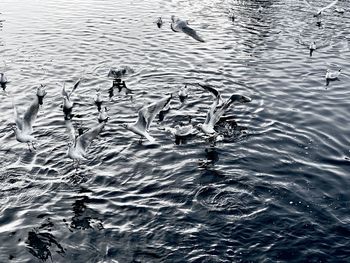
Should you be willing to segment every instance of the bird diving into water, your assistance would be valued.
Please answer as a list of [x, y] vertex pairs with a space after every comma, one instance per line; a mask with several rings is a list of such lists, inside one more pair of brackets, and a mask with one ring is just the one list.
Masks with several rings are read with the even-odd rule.
[[154, 102], [147, 106], [142, 107], [138, 112], [138, 118], [135, 123], [131, 124], [122, 124], [123, 127], [131, 131], [136, 134], [141, 136], [141, 139], [145, 138], [152, 143], [154, 143], [156, 139], [149, 134], [149, 129], [152, 122], [156, 116], [170, 101], [172, 97], [172, 95], [169, 96], [164, 98], [156, 102]]
[[200, 42], [205, 42], [197, 33], [195, 30], [188, 26], [188, 21], [185, 21], [178, 18], [173, 15], [171, 17], [171, 29], [175, 32], [182, 32], [188, 35], [196, 40]]

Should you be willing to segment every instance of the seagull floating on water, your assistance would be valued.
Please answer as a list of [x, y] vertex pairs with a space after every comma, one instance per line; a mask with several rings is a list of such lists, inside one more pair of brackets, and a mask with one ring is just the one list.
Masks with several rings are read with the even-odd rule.
[[188, 26], [188, 22], [175, 17], [173, 14], [171, 17], [171, 29], [175, 32], [182, 32], [190, 36], [196, 40], [200, 42], [205, 42], [196, 32], [196, 31]]
[[207, 114], [205, 122], [202, 124], [198, 124], [198, 126], [206, 135], [213, 136], [217, 135], [217, 133], [214, 129], [215, 124], [219, 121], [221, 117], [228, 109], [231, 105], [237, 102], [240, 103], [244, 103], [252, 101], [249, 97], [237, 94], [233, 94], [227, 101], [225, 101], [221, 107], [218, 107], [219, 99], [218, 97], [215, 99]]
[[156, 102], [154, 102], [147, 106], [142, 107], [138, 112], [138, 118], [136, 122], [132, 124], [122, 124], [123, 127], [131, 131], [136, 134], [141, 136], [141, 140], [144, 137], [152, 143], [154, 143], [156, 139], [149, 134], [149, 129], [151, 124], [155, 117], [170, 101], [172, 97], [171, 95], [168, 97], [166, 97]]
[[338, 7], [334, 9], [334, 11], [340, 14], [344, 14], [345, 13], [345, 9], [340, 7]]
[[68, 149], [67, 153], [68, 157], [79, 163], [81, 161], [86, 160], [86, 153], [87, 149], [92, 142], [100, 133], [104, 127], [105, 126], [105, 122], [103, 122], [92, 128], [83, 134], [76, 137], [74, 128], [71, 122], [71, 120], [67, 119], [69, 120], [65, 120], [66, 127], [68, 132], [71, 139], [68, 144]]
[[37, 93], [36, 94], [38, 98], [39, 105], [43, 105], [43, 100], [47, 93], [45, 89], [45, 86], [41, 84], [40, 85], [37, 89]]
[[15, 121], [16, 125], [11, 128], [14, 130], [17, 141], [24, 143], [27, 143], [29, 150], [31, 151], [30, 145], [31, 143], [33, 149], [36, 149], [34, 145], [35, 138], [32, 135], [33, 129], [33, 125], [36, 119], [38, 113], [39, 107], [39, 100], [36, 96], [31, 104], [24, 114], [22, 119], [19, 117], [15, 103], [13, 101], [13, 105], [15, 117]]
[[81, 79], [80, 79], [74, 84], [73, 88], [69, 94], [66, 92], [65, 88], [65, 84], [64, 82], [62, 91], [63, 101], [63, 111], [65, 115], [66, 118], [69, 118], [71, 115], [72, 109], [74, 105], [75, 104], [71, 101], [71, 97], [72, 93], [76, 90], [79, 85], [81, 81]]
[[304, 2], [312, 9], [317, 11], [314, 13], [314, 17], [319, 17], [321, 16], [323, 11], [325, 11], [325, 10], [330, 8], [336, 4], [337, 4], [338, 0], [333, 1], [333, 2], [326, 6], [322, 8], [320, 8], [316, 10], [316, 8], [312, 6], [311, 5], [307, 0], [304, 0]]
[[328, 68], [325, 76], [326, 80], [326, 85], [328, 86], [330, 81], [339, 80], [339, 77], [341, 73], [341, 69], [337, 70], [339, 71], [335, 71], [331, 72]]

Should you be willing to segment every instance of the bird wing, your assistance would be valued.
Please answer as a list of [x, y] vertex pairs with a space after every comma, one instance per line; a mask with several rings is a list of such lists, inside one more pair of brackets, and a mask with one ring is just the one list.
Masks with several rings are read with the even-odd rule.
[[195, 39], [196, 40], [200, 42], [205, 42], [196, 32], [195, 30], [186, 25], [183, 25], [181, 28], [182, 32], [183, 32], [188, 35]]
[[214, 115], [212, 119], [211, 118], [213, 127], [218, 121], [219, 121], [221, 117], [228, 109], [234, 101], [235, 95], [232, 95], [229, 99], [225, 101], [221, 107], [217, 109], [217, 111], [212, 115]]
[[69, 98], [69, 94], [66, 92], [65, 87], [65, 81], [63, 84], [61, 95], [62, 93], [62, 96], [67, 98], [68, 100]]
[[18, 113], [17, 108], [14, 102], [15, 101], [12, 101], [13, 103], [14, 112], [15, 122], [18, 129], [21, 130], [23, 129], [23, 123], [22, 119], [18, 116]]
[[337, 4], [338, 0], [336, 0], [334, 1], [325, 7], [322, 8], [317, 12], [320, 13], [329, 8], [330, 8], [336, 4]]
[[213, 123], [214, 114], [215, 110], [216, 109], [219, 102], [219, 100], [217, 97], [212, 104], [207, 114], [206, 119], [204, 123], [205, 124]]
[[221, 95], [221, 93], [216, 89], [211, 86], [204, 84], [202, 84], [198, 83], [198, 85], [207, 91], [208, 91], [214, 95], [217, 100], [218, 98], [218, 104], [223, 101]]
[[85, 153], [88, 147], [91, 143], [99, 134], [102, 130], [105, 124], [104, 122], [102, 123], [97, 125], [96, 127], [92, 128], [83, 134], [78, 137], [76, 143], [76, 147], [79, 151], [80, 150]]
[[39, 102], [37, 97], [35, 97], [33, 101], [25, 113], [23, 117], [23, 130], [31, 131], [32, 129], [33, 124], [37, 116], [39, 109]]
[[74, 85], [72, 90], [71, 91], [69, 95], [69, 99], [72, 94], [78, 87], [81, 81], [81, 77], [80, 79], [78, 79]]
[[71, 141], [75, 141], [75, 130], [70, 119], [66, 119], [65, 122], [66, 127], [68, 134], [70, 142]]
[[136, 124], [137, 125], [143, 125], [140, 127], [144, 127], [147, 131], [148, 130], [152, 122], [155, 117], [170, 101], [172, 97], [171, 95], [168, 97], [164, 98], [157, 102], [155, 102], [151, 104], [140, 109], [139, 114], [139, 118]]

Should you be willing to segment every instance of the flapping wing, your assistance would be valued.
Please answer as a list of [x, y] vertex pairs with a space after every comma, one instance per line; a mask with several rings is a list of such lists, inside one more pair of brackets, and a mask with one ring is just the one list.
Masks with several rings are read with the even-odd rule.
[[37, 97], [35, 97], [33, 101], [25, 113], [23, 117], [23, 130], [27, 130], [31, 131], [32, 129], [32, 127], [37, 116], [39, 109], [39, 102]]
[[322, 12], [327, 9], [330, 8], [336, 4], [337, 4], [338, 0], [336, 0], [334, 1], [325, 7], [322, 8], [318, 11], [319, 13]]
[[205, 85], [198, 83], [198, 85], [207, 91], [213, 94], [214, 96], [218, 101], [217, 100], [218, 105], [222, 104], [223, 102], [223, 98], [222, 100], [221, 94], [218, 90], [208, 85], [204, 84]]
[[76, 148], [83, 151], [84, 152], [86, 151], [88, 147], [91, 143], [99, 134], [102, 130], [105, 125], [105, 123], [102, 123], [96, 126], [97, 127], [92, 128], [77, 138]]
[[181, 30], [186, 34], [190, 36], [196, 40], [200, 42], [205, 42], [196, 32], [195, 30], [186, 25], [185, 25], [181, 27]]
[[23, 129], [23, 125], [22, 121], [18, 115], [17, 107], [16, 106], [13, 100], [12, 100], [14, 111], [15, 122], [18, 129], [21, 130]]
[[69, 96], [65, 89], [65, 82], [63, 83], [62, 92], [61, 93], [63, 97], [67, 97], [69, 100]]
[[155, 117], [170, 101], [172, 97], [173, 96], [169, 96], [169, 97], [164, 98], [157, 102], [155, 102], [149, 105], [142, 108], [139, 112], [139, 120], [137, 121], [143, 121], [141, 117], [142, 116], [145, 122], [145, 127], [147, 131]]
[[78, 79], [76, 83], [74, 85], [72, 90], [69, 95], [69, 99], [72, 94], [78, 87], [81, 81], [81, 77], [80, 79]]
[[205, 122], [204, 122], [205, 124], [214, 123], [213, 125], [215, 124], [214, 121], [214, 113], [216, 109], [219, 102], [219, 100], [220, 99], [216, 98], [210, 108], [207, 114]]

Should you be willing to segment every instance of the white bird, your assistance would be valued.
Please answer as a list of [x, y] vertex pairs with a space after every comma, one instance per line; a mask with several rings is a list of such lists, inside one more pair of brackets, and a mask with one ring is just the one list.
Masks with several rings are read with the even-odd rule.
[[149, 134], [149, 129], [151, 124], [155, 117], [170, 101], [172, 97], [171, 95], [168, 97], [166, 97], [156, 102], [150, 104], [150, 105], [142, 107], [138, 112], [138, 118], [136, 122], [132, 124], [122, 124], [123, 127], [135, 133], [136, 134], [141, 136], [141, 140], [144, 137], [152, 143], [154, 143], [156, 139]]
[[314, 41], [310, 43], [309, 47], [310, 53], [310, 57], [312, 57], [312, 53], [316, 50], [316, 47], [317, 49], [316, 42]]
[[187, 99], [189, 94], [187, 85], [186, 85], [180, 89], [178, 93], [179, 98], [182, 103]]
[[66, 117], [70, 117], [69, 116], [71, 113], [72, 109], [74, 105], [74, 104], [71, 100], [71, 96], [74, 91], [76, 90], [79, 85], [81, 81], [81, 79], [80, 79], [74, 84], [73, 88], [69, 94], [66, 92], [65, 88], [65, 84], [64, 82], [62, 91], [63, 101], [63, 111]]
[[173, 14], [171, 17], [171, 29], [175, 32], [182, 32], [190, 36], [196, 40], [200, 42], [205, 42], [196, 32], [196, 31], [188, 26], [188, 22], [175, 17]]
[[326, 80], [337, 80], [339, 77], [341, 73], [341, 69], [340, 69], [337, 71], [331, 72], [328, 68], [325, 76]]
[[43, 103], [43, 99], [46, 95], [47, 93], [45, 89], [45, 86], [41, 84], [37, 89], [37, 93], [36, 94], [38, 98], [39, 104], [40, 105], [44, 104]]
[[33, 125], [36, 119], [38, 113], [39, 107], [39, 101], [37, 97], [35, 97], [31, 104], [24, 114], [22, 119], [19, 117], [15, 103], [13, 102], [14, 111], [15, 119], [16, 126], [12, 127], [15, 133], [15, 134], [17, 141], [24, 143], [27, 143], [29, 149], [31, 152], [30, 143], [32, 146], [34, 150], [35, 148], [34, 144], [35, 138], [36, 137], [32, 136], [33, 129]]
[[110, 111], [106, 108], [108, 107], [104, 107], [104, 109], [103, 109], [99, 112], [98, 119], [99, 123], [106, 122], [107, 122], [109, 118], [108, 115], [108, 111]]
[[103, 101], [101, 97], [101, 94], [100, 89], [97, 89], [96, 92], [96, 94], [94, 98], [95, 105], [97, 106], [99, 112], [101, 109], [101, 108]]
[[250, 102], [251, 100], [252, 99], [246, 96], [235, 94], [234, 94], [226, 101], [225, 101], [221, 107], [218, 107], [219, 100], [218, 98], [214, 101], [207, 114], [205, 122], [202, 124], [198, 124], [198, 127], [207, 135], [212, 136], [216, 135], [216, 130], [215, 132], [214, 127], [221, 117], [228, 109], [234, 102], [243, 103]]
[[86, 160], [86, 154], [87, 149], [92, 142], [100, 133], [105, 125], [105, 121], [92, 128], [78, 137], [75, 136], [75, 131], [72, 124], [71, 125], [71, 120], [67, 119], [69, 120], [65, 120], [67, 130], [71, 139], [68, 144], [68, 149], [67, 153], [68, 157], [79, 163], [81, 161]]
[[326, 6], [322, 8], [320, 8], [316, 10], [316, 8], [310, 5], [310, 3], [306, 0], [303, 1], [312, 9], [317, 11], [314, 13], [314, 17], [319, 17], [321, 16], [323, 11], [325, 11], [325, 10], [330, 8], [336, 4], [337, 4], [338, 0], [333, 1], [333, 2]]

